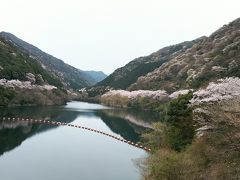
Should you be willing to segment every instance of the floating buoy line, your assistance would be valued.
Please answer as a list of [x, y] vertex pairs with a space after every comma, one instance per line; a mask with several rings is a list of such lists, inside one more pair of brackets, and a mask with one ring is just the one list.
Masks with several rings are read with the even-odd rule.
[[127, 140], [123, 138], [120, 138], [110, 134], [95, 129], [73, 124], [61, 122], [55, 121], [44, 120], [38, 119], [40, 120], [35, 119], [19, 118], [9, 118], [3, 117], [2, 119], [3, 121], [14, 122], [27, 122], [33, 124], [43, 124], [59, 126], [67, 126], [75, 128], [77, 128], [85, 130], [90, 131], [103, 135], [107, 136], [114, 139], [133, 146], [144, 150], [150, 152], [151, 152], [151, 149], [140, 144], [132, 142], [132, 141]]

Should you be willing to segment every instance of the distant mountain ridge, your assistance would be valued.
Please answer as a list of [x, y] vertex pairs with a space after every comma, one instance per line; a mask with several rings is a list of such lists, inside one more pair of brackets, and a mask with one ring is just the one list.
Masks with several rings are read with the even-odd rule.
[[190, 88], [198, 88], [206, 85], [210, 82], [221, 78], [230, 77], [240, 77], [240, 18], [239, 18], [223, 26], [208, 37], [204, 37], [201, 41], [195, 43], [192, 47], [169, 60], [168, 62], [149, 73], [145, 76], [139, 77], [137, 81], [129, 87], [130, 90], [143, 89], [158, 89], [160, 88], [169, 91], [174, 91], [179, 89]]
[[119, 68], [102, 81], [97, 84], [96, 86], [108, 86], [116, 88], [126, 89], [132, 84], [136, 82], [139, 77], [144, 76], [148, 73], [151, 72], [172, 58], [177, 55], [185, 51], [189, 48], [191, 47], [197, 42], [201, 41], [203, 37], [192, 41], [187, 41], [174, 45], [166, 47], [165, 47], [156, 52], [152, 53], [151, 55], [137, 58], [127, 64], [123, 67]]
[[107, 76], [104, 72], [100, 71], [84, 71], [84, 73], [85, 73], [92, 77], [95, 81], [97, 83], [105, 79]]
[[[29, 57], [38, 61], [44, 69], [45, 69], [50, 73], [56, 78], [60, 80], [63, 85], [67, 88], [78, 89], [89, 86], [94, 85], [99, 79], [98, 77], [89, 75], [89, 73], [78, 69], [65, 63], [61, 60], [51, 55], [44, 52], [38, 48], [22, 40], [10, 33], [5, 32], [1, 32], [0, 34], [0, 38], [6, 43], [12, 46], [22, 52], [29, 55]], [[99, 74], [100, 78], [103, 74]]]
[[148, 56], [137, 58], [126, 65], [116, 70], [102, 81], [97, 84], [96, 86], [112, 87], [116, 89], [141, 90], [139, 89], [152, 90], [156, 90], [160, 89], [169, 91], [170, 93], [180, 89], [189, 88], [198, 88], [205, 85], [209, 82], [220, 78], [236, 76], [236, 77], [240, 77], [240, 17], [227, 25], [225, 25], [208, 37], [204, 36], [195, 40], [185, 42], [175, 45], [166, 47]]

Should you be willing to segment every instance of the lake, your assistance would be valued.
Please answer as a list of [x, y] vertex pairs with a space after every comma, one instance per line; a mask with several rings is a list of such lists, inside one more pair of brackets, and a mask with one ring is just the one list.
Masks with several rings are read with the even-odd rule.
[[[0, 179], [5, 180], [64, 180], [68, 179], [99, 180], [139, 180], [141, 176], [136, 163], [143, 158], [148, 154], [143, 150], [108, 137], [84, 130], [65, 126], [55, 126], [40, 124], [31, 124], [24, 122], [18, 123], [8, 122], [0, 120]], [[81, 102], [69, 102], [66, 106], [50, 107], [24, 107], [0, 108], [0, 117], [15, 117], [41, 119], [65, 122], [85, 126], [109, 133], [116, 136], [135, 142], [139, 141], [140, 135], [146, 128], [150, 128], [150, 123], [155, 120], [153, 116], [145, 112], [137, 112], [132, 110], [114, 109], [100, 105]]]

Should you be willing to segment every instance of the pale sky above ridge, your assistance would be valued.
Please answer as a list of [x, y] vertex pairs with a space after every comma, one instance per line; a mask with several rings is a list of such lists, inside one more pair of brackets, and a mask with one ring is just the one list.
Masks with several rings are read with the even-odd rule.
[[101, 70], [108, 74], [137, 57], [147, 55], [166, 46], [197, 38], [204, 35], [209, 35], [222, 26], [239, 17], [240, 17], [240, 0], [204, 0], [200, 1], [192, 0], [168, 0], [164, 1], [160, 0], [40, 0], [1, 0], [0, 4], [1, 8], [0, 15], [0, 31], [7, 31], [32, 44], [38, 47], [44, 51], [61, 59], [67, 63], [83, 70]]

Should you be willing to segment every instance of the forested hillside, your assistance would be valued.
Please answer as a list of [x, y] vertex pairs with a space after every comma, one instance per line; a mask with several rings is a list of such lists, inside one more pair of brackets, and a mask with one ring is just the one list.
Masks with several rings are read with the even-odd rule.
[[28, 104], [41, 105], [45, 105], [62, 104], [66, 102], [66, 92], [62, 89], [63, 85], [60, 80], [55, 77], [43, 68], [38, 61], [34, 59], [23, 53], [17, 49], [4, 42], [4, 40], [0, 38], [0, 106], [13, 105], [24, 105]]
[[137, 82], [131, 85], [129, 89], [164, 89], [170, 91], [174, 91], [180, 88], [198, 88], [205, 85], [209, 82], [221, 78], [234, 76], [236, 77], [240, 77], [240, 17], [234, 21], [224, 26], [218, 30], [208, 37], [203, 38], [203, 39], [187, 50], [176, 56], [158, 68], [144, 76], [138, 78]]
[[200, 38], [193, 41], [188, 41], [175, 45], [163, 48], [160, 50], [148, 56], [142, 57], [137, 58], [126, 65], [116, 70], [106, 78], [102, 81], [97, 84], [96, 86], [108, 86], [116, 88], [127, 89], [131, 84], [135, 83], [140, 76], [143, 76], [152, 71], [160, 66], [164, 63], [168, 61], [172, 58], [191, 47], [197, 42], [201, 41], [201, 38]]
[[240, 78], [240, 17], [232, 22], [222, 27], [208, 37], [204, 36], [193, 41], [185, 42], [164, 48], [148, 56], [135, 59], [123, 67], [118, 69], [101, 82], [96, 85], [101, 86], [109, 86], [118, 89], [138, 90], [142, 89], [147, 90], [157, 90], [159, 89], [173, 92], [180, 89], [191, 88], [198, 88], [207, 84], [208, 82], [213, 81], [219, 78], [235, 76]]
[[38, 48], [22, 40], [10, 33], [5, 32], [1, 32], [0, 35], [1, 40], [6, 44], [7, 44], [13, 48], [18, 50], [18, 51], [27, 55], [32, 59], [39, 62], [42, 67], [50, 74], [56, 78], [63, 84], [63, 86], [67, 88], [78, 89], [92, 85], [99, 81], [93, 76], [91, 76], [86, 72], [78, 69], [65, 63], [61, 60], [51, 55], [44, 52]]

